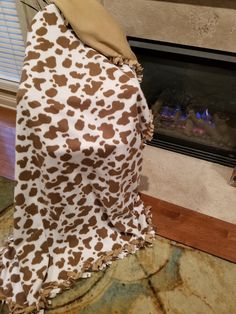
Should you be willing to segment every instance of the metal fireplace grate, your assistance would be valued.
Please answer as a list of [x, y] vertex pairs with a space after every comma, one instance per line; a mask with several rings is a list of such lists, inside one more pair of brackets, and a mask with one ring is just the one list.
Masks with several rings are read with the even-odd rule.
[[177, 45], [164, 43], [143, 39], [129, 38], [130, 45], [144, 68], [144, 79], [142, 83], [142, 88], [154, 115], [155, 134], [153, 140], [147, 144], [229, 166], [236, 166], [236, 55], [231, 53]]

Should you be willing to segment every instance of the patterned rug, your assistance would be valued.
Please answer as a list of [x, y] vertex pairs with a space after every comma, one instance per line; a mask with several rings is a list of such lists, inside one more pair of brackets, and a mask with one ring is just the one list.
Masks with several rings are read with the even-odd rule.
[[3, 177], [0, 177], [0, 213], [2, 212], [13, 203], [13, 195], [14, 191], [15, 181], [9, 180]]
[[[122, 260], [116, 261], [104, 271], [93, 273], [92, 278], [79, 280], [73, 288], [56, 297], [52, 303], [51, 308], [47, 310], [45, 314], [157, 314], [161, 313], [176, 314], [235, 314], [236, 304], [236, 264], [231, 263], [224, 260], [158, 236], [153, 247], [141, 250], [137, 253]], [[13, 206], [0, 214], [0, 247], [12, 230]], [[7, 308], [0, 305], [0, 314], [8, 314]], [[3, 208], [4, 199], [0, 199], [0, 208]], [[12, 189], [8, 198], [12, 200]]]

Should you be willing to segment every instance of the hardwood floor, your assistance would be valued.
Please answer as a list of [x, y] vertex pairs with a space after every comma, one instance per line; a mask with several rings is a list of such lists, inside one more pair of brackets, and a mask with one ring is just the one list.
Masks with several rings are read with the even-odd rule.
[[158, 235], [192, 247], [236, 263], [236, 225], [199, 213], [195, 211], [178, 206], [141, 193], [141, 197], [145, 204], [152, 206], [153, 223], [157, 228]]
[[15, 154], [15, 135], [16, 115], [16, 111], [2, 107], [0, 107], [0, 175], [5, 177], [9, 179], [14, 179], [14, 174]]
[[[230, 261], [236, 263], [236, 225], [184, 208], [158, 199], [144, 194], [140, 193], [145, 205], [152, 205], [153, 222], [157, 229], [158, 235], [206, 252]], [[14, 180], [15, 146], [15, 126], [16, 120], [15, 115], [15, 111], [0, 107], [0, 175]]]

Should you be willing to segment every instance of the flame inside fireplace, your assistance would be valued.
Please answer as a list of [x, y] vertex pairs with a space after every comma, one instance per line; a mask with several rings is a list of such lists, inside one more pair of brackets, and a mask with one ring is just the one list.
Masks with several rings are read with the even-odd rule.
[[231, 118], [223, 113], [211, 111], [208, 107], [204, 107], [204, 105], [199, 105], [195, 106], [191, 105], [184, 105], [180, 103], [176, 103], [165, 101], [163, 103], [159, 102], [155, 103], [157, 109], [154, 115], [155, 126], [157, 133], [160, 131], [165, 134], [177, 137], [188, 138], [192, 137], [201, 142], [210, 142], [213, 146], [215, 142], [221, 145], [226, 145], [229, 147], [235, 147], [235, 133], [236, 131], [234, 127], [232, 128], [229, 122]]

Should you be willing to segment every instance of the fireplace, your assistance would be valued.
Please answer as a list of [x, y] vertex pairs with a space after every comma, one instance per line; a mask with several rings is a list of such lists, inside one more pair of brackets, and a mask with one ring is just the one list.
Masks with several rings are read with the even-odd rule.
[[129, 38], [129, 43], [144, 68], [144, 78], [142, 84], [142, 88], [154, 116], [155, 135], [152, 141], [148, 144], [200, 158], [229, 166], [236, 166], [236, 55], [231, 53], [179, 45], [170, 44], [137, 38]]

